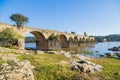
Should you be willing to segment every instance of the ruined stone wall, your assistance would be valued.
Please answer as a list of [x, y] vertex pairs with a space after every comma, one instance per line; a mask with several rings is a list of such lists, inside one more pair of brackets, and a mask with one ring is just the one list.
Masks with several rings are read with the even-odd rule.
[[78, 47], [78, 43], [76, 42], [69, 42], [69, 48], [76, 47]]
[[61, 42], [59, 41], [49, 41], [48, 39], [48, 49], [51, 50], [60, 50], [61, 48]]

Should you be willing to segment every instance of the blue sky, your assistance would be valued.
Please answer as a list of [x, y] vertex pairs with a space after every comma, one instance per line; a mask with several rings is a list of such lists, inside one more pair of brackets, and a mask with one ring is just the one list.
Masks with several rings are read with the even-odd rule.
[[120, 34], [120, 0], [0, 0], [0, 22], [8, 23], [11, 24], [15, 24], [15, 23], [11, 21], [9, 17], [12, 15], [10, 14], [18, 13], [23, 14], [23, 15], [28, 17], [29, 18], [29, 22], [27, 25], [27, 26], [31, 26], [33, 27], [47, 29], [60, 31], [65, 32], [65, 31], [69, 32], [74, 31], [78, 34], [83, 34], [83, 32], [87, 32], [89, 36], [90, 35], [103, 35], [116, 34]]

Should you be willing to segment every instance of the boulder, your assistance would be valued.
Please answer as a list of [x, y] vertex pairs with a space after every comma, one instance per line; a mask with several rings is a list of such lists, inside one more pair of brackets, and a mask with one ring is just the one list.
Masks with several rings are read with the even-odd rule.
[[98, 71], [102, 71], [102, 66], [91, 62], [86, 60], [81, 60], [83, 61], [75, 62], [77, 61], [72, 61], [71, 64], [71, 68], [72, 70], [76, 70], [80, 72], [81, 73], [88, 73], [86, 74], [91, 73], [93, 73]]
[[116, 56], [112, 53], [108, 53], [110, 52], [104, 54], [108, 57], [112, 57]]
[[100, 54], [100, 57], [104, 57], [106, 55]]
[[0, 56], [0, 59], [6, 61], [0, 65], [0, 80], [34, 80], [34, 76], [32, 70], [34, 68], [30, 63], [30, 62], [26, 60], [27, 61], [20, 61], [16, 58], [14, 58], [16, 57], [11, 55], [13, 54], [9, 55], [4, 55]]
[[109, 50], [116, 51], [120, 51], [120, 46], [116, 47], [110, 48], [107, 49]]
[[116, 53], [115, 52], [116, 56], [120, 57], [120, 53]]

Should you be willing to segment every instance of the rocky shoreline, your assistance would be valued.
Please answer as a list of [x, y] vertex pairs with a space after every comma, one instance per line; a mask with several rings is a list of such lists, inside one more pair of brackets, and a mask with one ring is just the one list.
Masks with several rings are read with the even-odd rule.
[[0, 80], [34, 80], [34, 76], [32, 70], [34, 68], [30, 63], [30, 61], [25, 60], [27, 61], [21, 61], [15, 57], [17, 57], [17, 55], [9, 54], [3, 54], [1, 55], [0, 56], [0, 60], [3, 61], [1, 65], [0, 66]]
[[[0, 66], [0, 80], [34, 80], [34, 76], [32, 70], [34, 68], [33, 66], [35, 65], [31, 65], [30, 62], [31, 61], [25, 60], [26, 61], [21, 61], [16, 57], [22, 54], [24, 55], [25, 54], [34, 54], [34, 51], [20, 50], [11, 49], [5, 48], [0, 47], [0, 61], [3, 61]], [[70, 62], [68, 63], [64, 61], [60, 61], [65, 64], [69, 64], [71, 66], [71, 70], [77, 70], [80, 74], [83, 73], [85, 74], [94, 73], [98, 71], [102, 71], [103, 69], [104, 68], [100, 65], [93, 63], [87, 60], [90, 60], [91, 58], [83, 56], [79, 54], [75, 54], [71, 55], [71, 52], [62, 51], [62, 50], [60, 51], [46, 51], [48, 52], [41, 51], [37, 51], [37, 54], [35, 55], [40, 54], [47, 54], [45, 53], [52, 54], [61, 54], [65, 56], [65, 57], [69, 59]], [[76, 60], [72, 58], [74, 56], [78, 58], [77, 60]]]

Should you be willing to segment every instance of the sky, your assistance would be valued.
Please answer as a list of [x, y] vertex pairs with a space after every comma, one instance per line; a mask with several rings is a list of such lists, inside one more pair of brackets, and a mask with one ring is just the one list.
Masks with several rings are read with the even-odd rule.
[[96, 36], [100, 35], [119, 34], [120, 34], [120, 0], [0, 0], [0, 22], [11, 24], [16, 24], [12, 21], [11, 21], [9, 17], [13, 14], [18, 13], [23, 15], [29, 18], [29, 22], [25, 25], [28, 26], [44, 29], [55, 30], [63, 32], [67, 31], [68, 32], [74, 31], [77, 34], [82, 34], [85, 32], [89, 35], [96, 35]]

